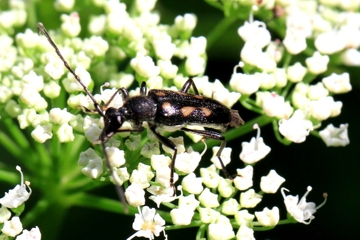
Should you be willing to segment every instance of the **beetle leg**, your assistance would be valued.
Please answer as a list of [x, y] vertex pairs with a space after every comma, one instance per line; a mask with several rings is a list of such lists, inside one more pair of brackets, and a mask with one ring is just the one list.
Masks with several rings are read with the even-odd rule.
[[97, 110], [93, 110], [86, 108], [88, 107], [80, 106], [81, 107], [83, 112], [91, 114], [99, 114]]
[[175, 163], [177, 152], [177, 148], [175, 144], [172, 141], [156, 132], [155, 129], [156, 128], [155, 126], [151, 126], [150, 129], [155, 135], [162, 144], [170, 148], [174, 151], [170, 167], [171, 171], [170, 176], [170, 186], [173, 187], [174, 193], [173, 195], [175, 196], [176, 190], [174, 186], [174, 173]]
[[221, 141], [221, 144], [219, 149], [216, 155], [219, 159], [222, 169], [221, 169], [224, 174], [227, 177], [225, 178], [233, 179], [227, 171], [225, 166], [221, 158], [221, 154], [226, 145], [226, 140], [224, 136], [217, 132], [208, 130], [200, 130], [185, 128], [181, 128], [181, 131], [184, 131], [197, 134], [205, 137], [208, 138], [219, 140]]
[[146, 96], [147, 92], [147, 87], [145, 81], [143, 81], [140, 88], [140, 92], [141, 96]]
[[182, 88], [181, 91], [181, 92], [188, 93], [189, 90], [192, 85], [193, 89], [195, 95], [199, 95], [198, 89], [197, 88], [192, 78], [189, 78], [185, 83]]
[[[124, 94], [123, 91], [124, 93], [123, 89], [125, 88], [119, 88], [111, 97], [107, 103], [104, 103], [106, 104], [102, 106], [102, 109], [105, 110], [107, 109], [109, 105], [116, 96], [117, 92], [118, 94], [120, 90], [122, 93], [122, 98], [124, 102], [126, 97], [128, 100], [128, 95]], [[126, 92], [127, 94], [127, 90], [125, 90]]]

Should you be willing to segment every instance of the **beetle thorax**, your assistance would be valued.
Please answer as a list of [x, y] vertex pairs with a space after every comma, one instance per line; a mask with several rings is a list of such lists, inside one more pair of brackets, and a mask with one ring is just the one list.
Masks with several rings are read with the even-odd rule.
[[140, 123], [140, 124], [145, 121], [150, 122], [148, 123], [154, 122], [156, 113], [156, 103], [153, 99], [146, 96], [135, 96], [137, 97], [132, 97], [126, 102], [124, 104], [119, 110], [120, 113], [124, 116], [124, 120], [129, 121], [135, 122], [136, 123]]

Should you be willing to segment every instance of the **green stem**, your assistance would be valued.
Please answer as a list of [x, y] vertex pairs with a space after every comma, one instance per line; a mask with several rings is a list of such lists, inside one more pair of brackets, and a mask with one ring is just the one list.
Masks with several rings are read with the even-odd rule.
[[207, 226], [206, 224], [202, 224], [199, 228], [196, 235], [196, 240], [204, 239]]
[[9, 182], [7, 183], [14, 184], [18, 184], [20, 181], [20, 176], [18, 172], [16, 171], [12, 171], [14, 172], [7, 170], [9, 169], [0, 169], [0, 181]]
[[19, 146], [19, 147], [23, 149], [27, 149], [29, 147], [29, 143], [27, 139], [24, 134], [23, 130], [20, 129], [18, 124], [15, 124], [13, 120], [14, 119], [6, 118], [1, 121], [4, 123], [7, 130], [8, 130], [12, 137], [12, 139], [14, 139]]
[[22, 158], [22, 152], [18, 150], [21, 148], [10, 138], [4, 133], [5, 132], [0, 131], [0, 142], [3, 147], [14, 157], [18, 159]]
[[211, 47], [218, 39], [219, 38], [223, 36], [224, 32], [228, 29], [230, 25], [234, 23], [237, 19], [236, 17], [231, 16], [229, 17], [223, 18], [212, 30], [206, 37], [207, 41], [207, 49], [211, 48]]
[[263, 114], [263, 110], [260, 108], [256, 106], [256, 102], [252, 99], [248, 98], [246, 99], [241, 101], [241, 104], [246, 108], [261, 115]]
[[219, 1], [209, 0], [205, 0], [205, 2], [209, 4], [209, 5], [222, 11], [223, 11], [223, 6]]
[[29, 226], [37, 220], [41, 214], [42, 214], [48, 209], [50, 205], [48, 200], [44, 199], [39, 199], [41, 200], [37, 201], [36, 205], [31, 208], [31, 209], [21, 220], [24, 226]]

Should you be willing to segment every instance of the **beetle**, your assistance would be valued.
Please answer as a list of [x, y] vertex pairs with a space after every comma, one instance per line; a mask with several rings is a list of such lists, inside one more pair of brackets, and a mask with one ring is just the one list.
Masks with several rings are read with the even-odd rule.
[[[226, 145], [226, 138], [220, 133], [225, 131], [228, 126], [237, 127], [244, 123], [237, 110], [230, 109], [217, 100], [200, 95], [194, 81], [190, 77], [185, 83], [180, 91], [157, 89], [153, 89], [147, 90], [146, 83], [142, 82], [139, 95], [130, 97], [128, 91], [124, 88], [119, 88], [104, 106], [100, 106], [88, 89], [63, 57], [56, 45], [50, 37], [42, 23], [38, 23], [38, 30], [42, 32], [53, 47], [65, 66], [71, 73], [79, 83], [90, 98], [94, 105], [95, 110], [90, 110], [83, 107], [86, 112], [90, 112], [97, 113], [103, 117], [104, 121], [104, 127], [99, 137], [98, 141], [102, 146], [109, 171], [115, 180], [116, 178], [109, 163], [107, 155], [105, 151], [105, 143], [115, 134], [121, 132], [141, 132], [144, 130], [143, 123], [147, 122], [150, 129], [161, 143], [174, 151], [170, 167], [171, 168], [170, 185], [174, 188], [174, 170], [177, 152], [177, 147], [172, 141], [157, 132], [157, 128], [162, 127], [176, 128], [178, 130], [197, 134], [205, 137], [222, 141], [220, 147], [216, 155], [219, 159], [223, 172], [227, 178], [231, 178], [226, 169], [221, 158], [221, 153]], [[120, 91], [124, 105], [119, 108], [108, 107], [110, 103]], [[132, 123], [132, 128], [126, 129], [120, 129], [125, 121]], [[205, 130], [190, 129], [186, 125], [195, 125], [204, 127]], [[122, 201], [126, 203], [122, 191], [119, 195]], [[189, 93], [191, 87], [194, 94]]]

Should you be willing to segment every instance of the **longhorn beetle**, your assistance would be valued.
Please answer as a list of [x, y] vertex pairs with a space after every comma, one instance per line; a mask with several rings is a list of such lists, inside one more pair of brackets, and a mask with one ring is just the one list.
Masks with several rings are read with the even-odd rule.
[[[156, 130], [157, 127], [175, 127], [179, 130], [197, 134], [207, 138], [217, 139], [221, 141], [220, 147], [216, 155], [219, 159], [223, 171], [226, 177], [231, 178], [226, 169], [220, 156], [226, 145], [226, 139], [219, 133], [225, 131], [228, 126], [237, 127], [243, 124], [244, 122], [239, 115], [237, 110], [232, 110], [212, 98], [205, 97], [200, 95], [192, 79], [188, 79], [180, 91], [153, 89], [147, 91], [146, 83], [142, 82], [139, 96], [130, 97], [128, 91], [124, 88], [119, 88], [104, 106], [100, 106], [88, 89], [63, 57], [56, 45], [50, 37], [42, 23], [38, 23], [38, 29], [42, 32], [53, 47], [65, 66], [71, 73], [83, 88], [93, 103], [95, 108], [92, 112], [96, 112], [104, 118], [104, 127], [98, 139], [102, 146], [110, 175], [116, 180], [115, 174], [110, 165], [105, 150], [105, 142], [109, 140], [114, 134], [121, 132], [141, 132], [145, 129], [142, 127], [143, 122], [147, 122], [150, 129], [162, 144], [170, 148], [174, 151], [170, 168], [171, 168], [170, 185], [174, 188], [174, 169], [177, 152], [177, 147], [171, 140], [159, 134]], [[119, 108], [107, 107], [118, 92], [121, 92], [124, 104]], [[132, 129], [119, 129], [126, 120], [132, 123]], [[196, 125], [205, 127], [207, 130], [198, 130], [187, 128], [186, 125]], [[123, 193], [117, 190], [122, 202], [126, 204]], [[189, 93], [190, 87], [192, 87], [194, 94]], [[87, 112], [92, 110], [85, 109]]]

